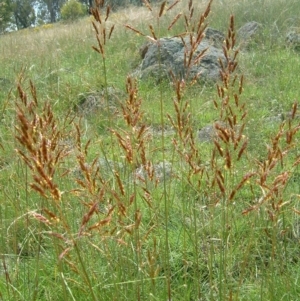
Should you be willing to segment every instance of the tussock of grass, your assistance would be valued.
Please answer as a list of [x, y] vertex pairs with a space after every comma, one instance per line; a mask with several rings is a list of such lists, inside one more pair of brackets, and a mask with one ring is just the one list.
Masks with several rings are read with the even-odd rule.
[[[283, 11], [281, 1], [228, 1], [215, 2], [197, 1], [181, 1], [168, 11], [171, 4], [164, 2], [156, 6], [131, 7], [115, 12], [106, 9], [93, 11], [93, 17], [71, 25], [53, 25], [1, 36], [0, 78], [8, 79], [1, 88], [0, 197], [0, 299], [9, 300], [294, 300], [298, 298], [299, 186], [299, 117], [297, 99], [299, 55], [292, 50], [278, 46], [289, 22], [299, 5], [294, 1]], [[194, 46], [185, 55], [192, 58], [208, 21], [227, 34], [223, 49], [226, 60], [221, 67], [220, 80], [215, 87], [173, 77], [171, 83], [140, 82], [129, 74], [138, 63], [138, 48], [150, 37], [155, 44], [160, 37], [186, 32]], [[249, 20], [261, 22], [265, 29], [248, 51], [237, 50], [236, 28]], [[104, 95], [102, 107], [94, 114], [83, 116], [73, 109], [80, 104], [79, 96], [98, 91]], [[211, 142], [202, 143], [198, 138], [198, 129], [212, 124], [215, 132]], [[120, 88], [125, 94], [113, 108], [109, 96], [110, 87]], [[187, 76], [193, 60], [187, 60]], [[274, 28], [281, 33], [274, 39]], [[199, 38], [192, 41], [193, 32]], [[172, 23], [172, 31], [166, 30]]]

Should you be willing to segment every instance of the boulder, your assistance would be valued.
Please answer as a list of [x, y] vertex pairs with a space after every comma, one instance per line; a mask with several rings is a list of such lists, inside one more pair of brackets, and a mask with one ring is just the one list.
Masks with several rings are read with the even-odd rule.
[[[212, 142], [219, 139], [218, 132], [219, 132], [216, 127], [221, 127], [224, 129], [226, 129], [231, 130], [228, 124], [227, 126], [223, 121], [216, 121], [213, 123], [209, 124], [202, 128], [198, 130], [198, 131], [197, 135], [200, 142]], [[239, 131], [237, 130], [241, 127], [238, 125], [237, 124], [234, 128], [235, 131]]]
[[261, 24], [255, 21], [250, 21], [243, 25], [237, 32], [237, 36], [240, 46], [245, 46], [247, 47], [249, 43], [258, 33], [262, 26]]
[[[173, 167], [172, 163], [167, 161], [163, 162], [160, 162], [157, 164], [152, 165], [154, 177], [158, 182], [159, 183], [163, 182], [164, 179], [169, 180], [172, 176], [174, 174]], [[144, 166], [141, 166], [136, 169], [135, 174], [136, 179], [139, 180], [145, 181], [147, 178], [147, 172]]]
[[300, 50], [300, 32], [294, 31], [296, 30], [292, 30], [288, 32], [286, 36], [286, 40], [287, 44], [296, 50]]
[[[119, 105], [121, 101], [125, 96], [124, 92], [116, 88], [112, 87], [108, 87], [106, 91], [106, 89], [99, 91], [97, 91], [79, 94], [79, 101], [75, 109], [81, 116], [87, 116], [92, 115], [100, 110], [102, 111], [109, 110], [114, 113], [118, 112]], [[106, 96], [108, 99], [108, 109], [107, 105]]]
[[207, 28], [205, 37], [195, 51], [194, 58], [205, 49], [208, 48], [208, 50], [200, 62], [191, 66], [189, 70], [187, 68], [184, 63], [185, 54], [191, 47], [190, 41], [189, 37], [182, 38], [176, 37], [159, 39], [156, 43], [147, 43], [140, 48], [140, 54], [143, 60], [140, 67], [140, 71], [136, 75], [143, 79], [147, 79], [150, 77], [155, 78], [157, 82], [163, 79], [170, 79], [170, 73], [172, 72], [177, 79], [193, 79], [198, 74], [200, 74], [200, 79], [206, 81], [211, 81], [215, 82], [220, 77], [220, 70], [219, 59], [221, 59], [225, 65], [225, 58], [221, 46], [225, 38], [223, 34], [216, 30]]
[[209, 124], [198, 130], [198, 133], [197, 133], [199, 141], [202, 142], [212, 142], [216, 139], [218, 139], [217, 131], [216, 126], [217, 125], [224, 127], [227, 126], [223, 123], [225, 122], [217, 121], [216, 122]]
[[216, 136], [216, 131], [213, 123], [202, 128], [198, 131], [198, 138], [200, 142], [212, 142]]

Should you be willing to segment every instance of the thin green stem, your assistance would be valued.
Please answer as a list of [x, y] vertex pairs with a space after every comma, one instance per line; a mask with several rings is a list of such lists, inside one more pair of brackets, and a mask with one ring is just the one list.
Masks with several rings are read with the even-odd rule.
[[74, 241], [74, 248], [77, 254], [77, 256], [79, 260], [84, 276], [89, 288], [89, 290], [92, 296], [93, 301], [98, 301], [98, 299], [95, 294], [89, 277], [84, 263], [82, 258], [81, 253], [77, 245], [76, 241]]

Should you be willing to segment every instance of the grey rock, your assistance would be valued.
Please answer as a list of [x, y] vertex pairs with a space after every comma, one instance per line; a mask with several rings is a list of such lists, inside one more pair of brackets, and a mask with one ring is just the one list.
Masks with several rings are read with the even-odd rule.
[[163, 38], [148, 46], [147, 51], [144, 55], [144, 58], [141, 67], [141, 73], [140, 77], [143, 79], [153, 77], [160, 81], [163, 78], [170, 78], [171, 71], [177, 79], [192, 79], [200, 73], [200, 80], [207, 80], [216, 81], [219, 77], [220, 66], [218, 60], [221, 59], [225, 63], [225, 58], [222, 50], [214, 46], [209, 39], [213, 39], [212, 32], [209, 31], [208, 38], [204, 39], [198, 46], [194, 54], [194, 58], [207, 47], [208, 49], [205, 55], [198, 64], [192, 64], [189, 69], [185, 65], [184, 61], [186, 52], [191, 48], [191, 45], [188, 37], [182, 39], [177, 37], [169, 38]]
[[237, 37], [241, 45], [247, 45], [251, 39], [253, 39], [258, 33], [262, 26], [261, 24], [255, 21], [250, 21], [243, 25], [237, 32]]
[[292, 30], [288, 32], [286, 36], [286, 40], [287, 44], [297, 50], [300, 50], [300, 33], [294, 30]]
[[287, 121], [298, 120], [300, 119], [300, 115], [296, 113], [296, 114], [293, 119], [292, 117], [292, 113], [290, 112], [283, 112], [272, 116], [266, 117], [264, 119], [265, 122], [274, 123], [279, 123]]
[[[124, 92], [116, 88], [112, 87], [108, 87], [107, 90], [105, 89], [98, 91], [80, 94], [79, 97], [79, 101], [75, 109], [80, 115], [85, 116], [91, 115], [101, 110], [109, 110], [114, 113], [118, 113], [118, 108], [120, 103], [125, 96]], [[107, 104], [106, 96], [109, 99]]]
[[208, 125], [207, 125], [199, 130], [197, 134], [198, 134], [198, 138], [200, 142], [212, 142], [215, 140], [213, 139], [218, 139], [216, 127], [216, 125], [218, 125], [224, 128], [225, 127], [226, 127], [225, 123], [221, 121], [217, 121], [213, 123]]
[[[164, 179], [168, 180], [172, 177], [173, 171], [173, 166], [171, 162], [165, 161], [163, 162], [159, 162], [158, 164], [154, 164], [152, 167], [153, 169], [153, 173], [155, 178], [158, 182], [162, 182]], [[135, 174], [136, 179], [145, 181], [148, 178], [146, 169], [144, 166], [140, 166], [140, 167], [136, 169]]]
[[212, 125], [208, 125], [202, 128], [198, 131], [198, 138], [200, 141], [201, 142], [209, 142], [213, 141], [213, 140], [216, 136], [216, 131], [214, 125], [215, 124], [210, 124]]
[[216, 47], [222, 47], [222, 46], [224, 42], [226, 37], [225, 36], [223, 33], [215, 29], [208, 27], [205, 31], [205, 38], [209, 40], [212, 45]]

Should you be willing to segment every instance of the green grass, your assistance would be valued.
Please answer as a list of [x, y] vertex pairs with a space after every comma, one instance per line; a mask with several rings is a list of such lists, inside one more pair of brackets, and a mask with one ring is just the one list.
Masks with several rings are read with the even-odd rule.
[[[145, 8], [129, 8], [112, 13], [106, 22], [107, 32], [115, 23], [115, 30], [104, 46], [105, 58], [91, 48], [99, 46], [92, 24], [93, 18], [85, 18], [73, 24], [53, 24], [0, 36], [0, 238], [0, 300], [267, 300], [297, 300], [299, 293], [298, 269], [299, 247], [299, 155], [298, 112], [291, 122], [275, 117], [288, 114], [299, 97], [299, 53], [284, 45], [284, 36], [290, 26], [299, 27], [298, 11], [300, 4], [295, 0], [286, 5], [283, 1], [214, 1], [208, 19], [209, 25], [226, 33], [231, 13], [235, 15], [236, 28], [251, 20], [259, 21], [264, 27], [248, 49], [239, 51], [236, 74], [226, 70], [230, 77], [244, 75], [243, 92], [238, 94], [239, 83], [227, 90], [221, 80], [218, 84], [225, 97], [219, 97], [215, 85], [201, 83], [181, 89], [182, 99], [177, 98], [176, 83], [126, 80], [127, 76], [139, 63], [138, 49], [146, 39], [125, 28], [127, 24], [150, 36], [148, 24], [153, 24], [157, 36], [170, 36], [184, 31], [183, 19], [179, 20], [171, 34], [167, 28], [178, 12], [187, 12], [187, 3], [180, 3], [167, 13], [158, 18], [159, 6], [154, 8], [153, 15]], [[80, 117], [74, 110], [84, 95], [114, 86], [124, 92], [114, 114], [104, 106], [96, 114]], [[219, 139], [217, 143], [202, 143], [197, 137], [197, 131], [217, 120], [227, 122], [218, 132], [219, 137], [231, 131], [235, 136], [227, 141]], [[195, 4], [195, 15], [204, 11], [206, 1]], [[236, 118], [238, 126], [230, 129], [228, 118]], [[153, 174], [151, 164], [166, 167]], [[233, 93], [238, 95], [238, 105], [234, 104]], [[238, 141], [240, 126], [246, 123]], [[33, 89], [30, 79], [36, 89], [36, 103]], [[227, 105], [224, 101], [227, 94], [230, 100]], [[245, 119], [240, 118], [247, 112]]]

